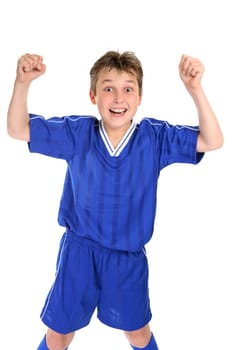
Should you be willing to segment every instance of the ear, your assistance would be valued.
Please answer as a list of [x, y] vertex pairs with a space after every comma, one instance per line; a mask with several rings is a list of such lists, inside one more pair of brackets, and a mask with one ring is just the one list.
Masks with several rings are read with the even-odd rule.
[[139, 95], [139, 100], [138, 105], [140, 105], [142, 100], [142, 92], [140, 96]]
[[90, 89], [89, 93], [90, 99], [93, 104], [96, 104], [96, 101], [95, 96], [93, 90]]

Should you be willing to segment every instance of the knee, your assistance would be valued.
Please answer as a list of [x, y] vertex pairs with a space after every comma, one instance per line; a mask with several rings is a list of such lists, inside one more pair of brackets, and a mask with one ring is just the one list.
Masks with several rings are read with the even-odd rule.
[[151, 332], [148, 324], [147, 326], [135, 331], [125, 331], [125, 334], [130, 344], [135, 347], [142, 348], [146, 347], [149, 342], [150, 342], [151, 336]]
[[66, 350], [70, 344], [74, 336], [74, 333], [62, 334], [54, 331], [50, 329], [48, 329], [46, 336], [46, 340], [49, 350]]

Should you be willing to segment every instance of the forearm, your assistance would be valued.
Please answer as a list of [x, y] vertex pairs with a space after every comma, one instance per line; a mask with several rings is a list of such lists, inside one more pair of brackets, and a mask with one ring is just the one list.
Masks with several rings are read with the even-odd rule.
[[11, 100], [9, 105], [7, 117], [7, 130], [9, 135], [14, 138], [21, 140], [29, 141], [29, 117], [27, 107], [27, 99], [29, 87], [30, 85], [15, 81], [14, 88]]
[[202, 87], [201, 82], [204, 71], [204, 67], [202, 63], [196, 58], [191, 57], [186, 55], [182, 55], [179, 67], [180, 76], [187, 90], [191, 96], [196, 106], [198, 114], [199, 122], [199, 127], [200, 131], [198, 136], [197, 149], [198, 152], [204, 152], [209, 151], [220, 148], [223, 144], [223, 135], [217, 119], [215, 114], [206, 96]]
[[197, 109], [199, 122], [199, 129], [200, 131], [198, 139], [197, 147], [197, 151], [202, 152], [210, 151], [221, 147], [223, 143], [223, 135], [216, 116], [201, 86], [194, 90], [189, 92], [194, 102]]
[[28, 95], [29, 87], [32, 81], [40, 76], [45, 73], [46, 67], [41, 56], [33, 54], [27, 54], [22, 56], [18, 61], [17, 69], [17, 73], [12, 96], [9, 106], [8, 110], [7, 121], [7, 126], [8, 134], [13, 137], [20, 140], [29, 141], [30, 137], [29, 126], [29, 117], [27, 107], [27, 99]]

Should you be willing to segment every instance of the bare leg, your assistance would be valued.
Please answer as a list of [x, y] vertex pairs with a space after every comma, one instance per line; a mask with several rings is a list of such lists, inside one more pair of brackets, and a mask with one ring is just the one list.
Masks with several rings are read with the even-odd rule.
[[140, 329], [135, 331], [126, 331], [124, 332], [130, 344], [135, 347], [140, 348], [145, 348], [150, 341], [151, 337], [152, 334], [148, 323], [147, 325]]
[[75, 333], [74, 332], [65, 334], [58, 333], [52, 330], [53, 329], [48, 329], [47, 331], [46, 338], [46, 342], [49, 349], [50, 350], [66, 350], [72, 341], [74, 337]]

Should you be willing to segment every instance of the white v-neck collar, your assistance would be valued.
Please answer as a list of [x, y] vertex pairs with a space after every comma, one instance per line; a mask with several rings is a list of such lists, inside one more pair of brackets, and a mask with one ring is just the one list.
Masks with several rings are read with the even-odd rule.
[[99, 131], [100, 129], [100, 134], [105, 145], [111, 157], [118, 157], [126, 146], [128, 142], [136, 127], [136, 125], [135, 121], [132, 121], [132, 123], [130, 127], [126, 132], [122, 139], [116, 148], [114, 148], [110, 140], [104, 127], [104, 125], [103, 120], [100, 120], [100, 126]]

